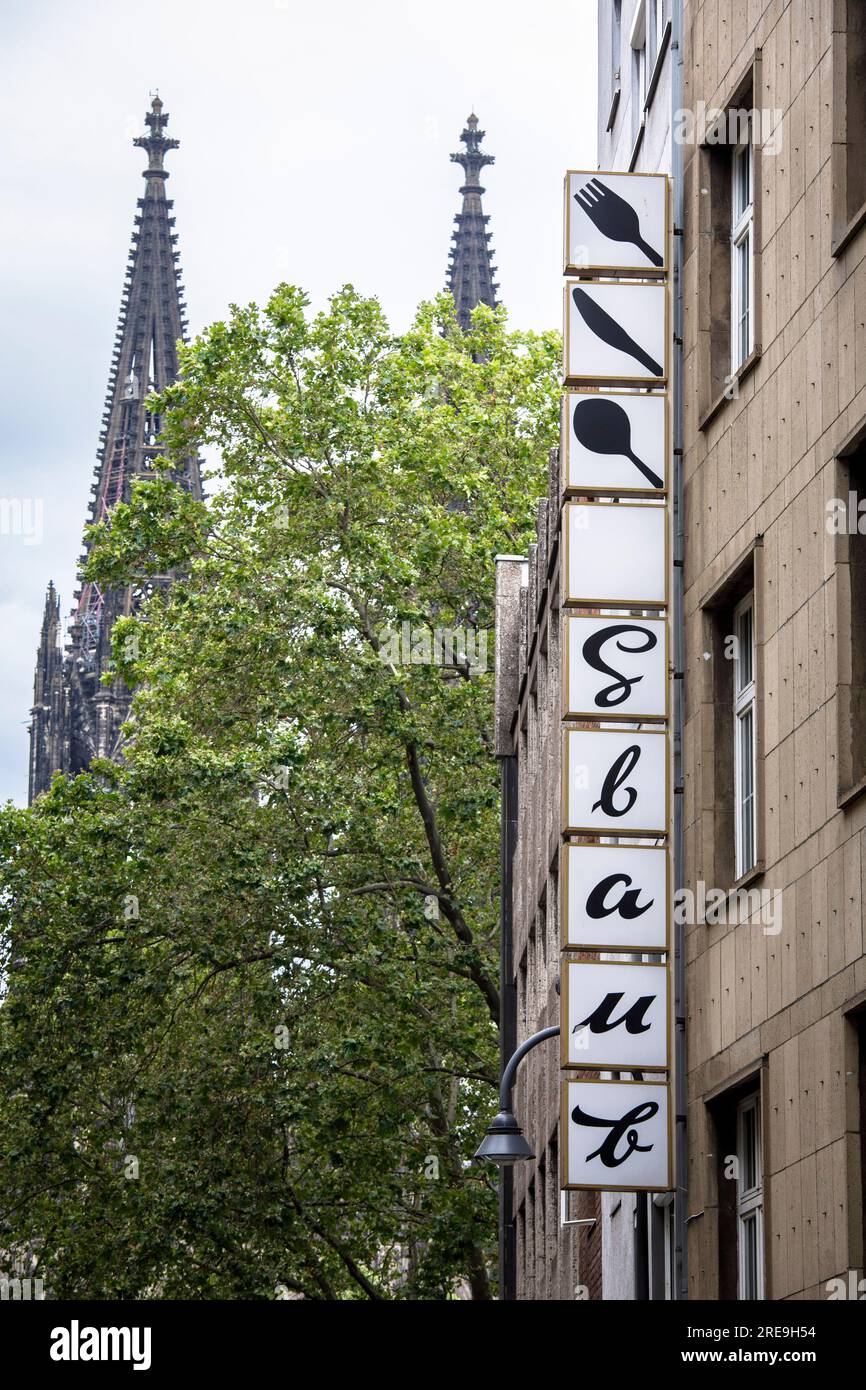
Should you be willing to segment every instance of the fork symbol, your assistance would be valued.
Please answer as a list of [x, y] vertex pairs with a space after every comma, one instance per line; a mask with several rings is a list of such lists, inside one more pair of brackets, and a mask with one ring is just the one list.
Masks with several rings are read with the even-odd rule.
[[605, 185], [597, 178], [592, 178], [573, 198], [603, 235], [612, 241], [628, 242], [639, 248], [652, 264], [658, 267], [663, 266], [663, 257], [641, 237], [638, 214], [634, 207]]

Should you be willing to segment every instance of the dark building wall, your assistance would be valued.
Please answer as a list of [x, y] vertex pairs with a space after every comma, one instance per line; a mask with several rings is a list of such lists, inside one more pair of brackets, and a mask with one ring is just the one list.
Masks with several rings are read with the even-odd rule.
[[[516, 987], [517, 1041], [559, 1021], [558, 981], [560, 972], [559, 901], [561, 697], [559, 583], [559, 460], [556, 452], [551, 457], [548, 498], [539, 503], [536, 544], [530, 548], [528, 560], [500, 559], [497, 565], [497, 753], [517, 758], [518, 801], [516, 850], [513, 867], [513, 950], [511, 968]], [[575, 1193], [570, 1196], [567, 1219], [591, 1224], [561, 1226], [559, 1149], [560, 1055], [557, 1038], [536, 1047], [521, 1065], [515, 1090], [516, 1111], [537, 1158], [514, 1169], [513, 1215], [516, 1225], [516, 1297], [525, 1300], [567, 1300], [602, 1297], [600, 1202], [596, 1193]]]

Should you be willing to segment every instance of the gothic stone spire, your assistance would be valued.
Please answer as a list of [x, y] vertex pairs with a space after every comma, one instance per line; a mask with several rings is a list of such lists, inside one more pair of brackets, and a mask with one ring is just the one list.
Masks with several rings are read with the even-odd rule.
[[[139, 200], [116, 334], [88, 521], [103, 521], [118, 502], [129, 499], [132, 478], [149, 476], [159, 451], [160, 419], [148, 409], [145, 398], [175, 381], [178, 372], [177, 341], [185, 337], [186, 321], [171, 200], [166, 197], [164, 155], [180, 143], [164, 135], [168, 117], [157, 95], [145, 117], [147, 132], [133, 143], [147, 152], [144, 196]], [[141, 594], [129, 588], [104, 593], [97, 584], [88, 581], [77, 591], [64, 670], [66, 731], [49, 730], [44, 720], [34, 719], [31, 729], [31, 799], [49, 786], [54, 771], [75, 773], [87, 767], [94, 757], [117, 757], [120, 744], [120, 730], [129, 710], [130, 694], [120, 680], [104, 687], [100, 678], [110, 668], [110, 632], [116, 617], [132, 612]], [[179, 479], [196, 496], [202, 496], [198, 459], [190, 458], [180, 468]], [[169, 576], [153, 576], [151, 583], [167, 582]], [[87, 559], [86, 542], [80, 563]]]
[[464, 183], [460, 190], [463, 197], [462, 211], [453, 218], [457, 229], [453, 232], [448, 277], [460, 324], [465, 330], [469, 328], [471, 311], [479, 302], [495, 308], [498, 285], [493, 279], [496, 268], [491, 264], [490, 235], [485, 229], [490, 218], [483, 214], [482, 197], [484, 190], [479, 181], [479, 173], [484, 166], [495, 163], [494, 157], [481, 152], [481, 145], [485, 132], [478, 129], [478, 117], [472, 113], [460, 137], [466, 149], [450, 155], [451, 160], [462, 165], [464, 172]]
[[64, 677], [64, 659], [61, 642], [60, 603], [52, 581], [47, 590], [34, 682], [34, 702], [31, 711], [30, 765], [29, 772], [29, 798], [31, 802], [42, 788], [40, 784], [43, 763], [58, 767], [63, 766], [66, 756], [64, 739], [68, 721], [66, 717], [66, 687]]

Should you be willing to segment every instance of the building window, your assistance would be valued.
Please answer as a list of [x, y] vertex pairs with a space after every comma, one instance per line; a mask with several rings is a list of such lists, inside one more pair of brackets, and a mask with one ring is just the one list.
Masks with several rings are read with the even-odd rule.
[[756, 808], [756, 695], [754, 617], [754, 594], [753, 590], [734, 609], [733, 685], [734, 701], [734, 800], [735, 822], [735, 877], [739, 879], [753, 868], [756, 862], [755, 812]]
[[763, 707], [762, 644], [763, 540], [761, 536], [703, 598], [704, 685], [702, 703], [707, 723], [704, 747], [712, 752], [706, 770], [712, 778], [712, 794], [699, 814], [706, 827], [702, 837], [704, 846], [701, 877], [717, 886], [730, 887], [747, 874], [762, 868], [764, 806], [762, 756]]
[[838, 798], [842, 805], [866, 789], [866, 424], [861, 424], [853, 438], [844, 446], [837, 465], [835, 498], [829, 522], [835, 537], [836, 559], [837, 758]]
[[647, 43], [646, 0], [637, 0], [630, 37], [631, 58], [632, 62], [631, 85], [632, 142], [636, 144], [643, 121], [643, 115], [646, 96], [647, 70]]
[[753, 207], [753, 158], [751, 138], [751, 124], [747, 122], [744, 140], [733, 151], [731, 163], [732, 184], [731, 191], [731, 346], [732, 350], [731, 371], [734, 374], [751, 353], [754, 344], [753, 279], [754, 218]]
[[649, 1216], [649, 1298], [658, 1301], [671, 1301], [675, 1296], [675, 1264], [674, 1197], [673, 1192], [653, 1195], [649, 1200], [648, 1212]]
[[610, 90], [610, 103], [606, 125], [606, 131], [611, 131], [615, 121], [620, 98], [621, 84], [621, 0], [613, 0], [611, 7], [611, 56], [610, 69], [611, 73]]
[[755, 1092], [739, 1103], [737, 1110], [737, 1225], [738, 1299], [743, 1300], [761, 1300], [764, 1296], [763, 1204], [763, 1176], [759, 1093]]
[[651, 28], [650, 43], [651, 41], [652, 64], [654, 65], [658, 58], [664, 32], [664, 16], [665, 0], [651, 0], [650, 10]]
[[612, 90], [619, 88], [620, 82], [621, 50], [621, 13], [622, 5], [621, 0], [613, 0], [611, 11], [612, 28], [611, 35], [611, 64]]
[[866, 7], [849, 1], [845, 18], [833, 34], [832, 145], [833, 252], [837, 255], [866, 218]]
[[761, 62], [758, 54], [724, 108], [714, 109], [712, 121], [704, 134], [699, 157], [699, 173], [702, 203], [700, 223], [697, 229], [698, 277], [706, 291], [699, 296], [698, 317], [698, 406], [702, 430], [737, 392], [737, 381], [760, 357], [761, 295], [761, 221], [762, 153], [752, 94], [761, 90]]
[[715, 1205], [716, 1227], [713, 1241], [718, 1257], [718, 1284], [714, 1297], [721, 1301], [764, 1299], [766, 1283], [765, 1265], [763, 1181], [762, 1089], [758, 1075], [753, 1077], [708, 1102], [709, 1126], [707, 1141], [715, 1159], [717, 1201]]

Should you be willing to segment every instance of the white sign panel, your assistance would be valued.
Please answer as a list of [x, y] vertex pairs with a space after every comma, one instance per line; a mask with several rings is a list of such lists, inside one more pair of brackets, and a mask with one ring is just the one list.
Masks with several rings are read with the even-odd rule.
[[661, 383], [666, 379], [667, 317], [667, 291], [664, 284], [606, 283], [577, 283], [568, 281], [565, 292], [565, 373], [568, 384], [615, 382]]
[[[562, 965], [561, 1060], [566, 1073], [562, 1095], [562, 1186], [577, 1190], [672, 1191], [673, 1181], [671, 1066], [671, 911], [668, 605], [670, 601], [668, 499], [674, 474], [667, 389], [670, 378], [670, 191], [667, 176], [568, 170], [564, 190], [564, 269], [564, 295], [561, 466], [562, 748], [561, 946], [566, 954]], [[623, 957], [654, 954], [652, 962]]]
[[629, 962], [585, 961], [566, 960], [563, 965], [562, 985], [563, 997], [562, 1067], [583, 1067], [598, 1070], [665, 1070], [669, 1065], [668, 970], [666, 965]]
[[667, 598], [667, 515], [665, 506], [601, 502], [583, 504], [567, 502], [563, 514], [564, 550], [564, 604], [598, 607], [625, 606], [636, 608], [665, 606]]
[[667, 830], [667, 733], [645, 731], [565, 730], [563, 755], [563, 814], [565, 834], [629, 834], [653, 837], [665, 835]]
[[628, 720], [634, 722], [665, 719], [667, 715], [667, 624], [664, 618], [637, 618], [626, 615], [605, 618], [566, 614], [564, 618], [564, 682], [562, 718], [570, 719]]
[[669, 1191], [673, 1187], [669, 1092], [665, 1083], [622, 1081], [585, 1081], [565, 1080], [563, 1087], [563, 1184], [564, 1188], [639, 1191]]
[[565, 844], [562, 851], [562, 949], [598, 950], [632, 952], [668, 950], [669, 898], [668, 853], [664, 846], [606, 845], [583, 845]]
[[667, 268], [667, 178], [663, 175], [571, 170], [565, 176], [565, 273], [663, 273]]
[[667, 486], [668, 450], [667, 427], [667, 398], [665, 394], [628, 392], [586, 393], [567, 391], [563, 399], [563, 485], [566, 492], [582, 495], [601, 493], [624, 495], [646, 493], [663, 497]]

